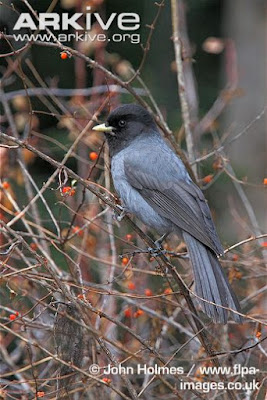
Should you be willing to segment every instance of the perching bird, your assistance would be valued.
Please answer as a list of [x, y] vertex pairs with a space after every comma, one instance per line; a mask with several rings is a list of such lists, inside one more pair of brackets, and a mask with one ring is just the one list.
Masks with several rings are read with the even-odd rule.
[[[222, 255], [224, 252], [216, 231], [207, 202], [198, 186], [192, 181], [182, 161], [165, 142], [158, 131], [156, 124], [151, 114], [139, 105], [130, 104], [118, 107], [108, 116], [107, 123], [96, 126], [92, 129], [96, 131], [104, 132], [108, 143], [111, 159], [111, 172], [115, 188], [120, 197], [125, 212], [133, 214], [145, 224], [154, 229], [160, 234], [168, 234], [173, 232], [183, 238], [187, 246], [193, 268], [196, 294], [203, 299], [217, 304], [218, 306], [199, 300], [205, 313], [216, 322], [227, 323], [228, 311], [220, 306], [227, 307], [240, 312], [240, 305], [223, 271], [217, 256]], [[241, 323], [242, 319], [238, 314], [232, 313], [235, 322]]]

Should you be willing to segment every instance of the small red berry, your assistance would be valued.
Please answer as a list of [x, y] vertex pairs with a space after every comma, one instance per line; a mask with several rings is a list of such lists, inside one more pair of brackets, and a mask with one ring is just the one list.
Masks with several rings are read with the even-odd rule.
[[122, 260], [122, 264], [126, 266], [128, 264], [129, 260], [127, 257], [123, 257]]
[[164, 290], [164, 294], [168, 295], [172, 293], [173, 293], [171, 288], [167, 288]]
[[62, 60], [64, 60], [68, 58], [68, 56], [67, 52], [61, 52], [60, 56]]
[[32, 242], [31, 244], [30, 242], [30, 247], [33, 251], [37, 251], [38, 247], [38, 245], [36, 243]]
[[105, 378], [101, 379], [104, 380], [102, 381], [108, 384], [112, 383], [111, 382], [111, 379], [109, 378]]
[[127, 241], [131, 241], [132, 239], [132, 235], [130, 234], [126, 234], [125, 238], [126, 238]]
[[209, 175], [208, 175], [203, 178], [203, 182], [207, 184], [211, 182], [213, 178], [213, 175], [211, 174]]
[[65, 194], [69, 193], [72, 189], [70, 186], [64, 186], [62, 189], [62, 193]]
[[83, 230], [78, 226], [73, 226], [72, 229], [73, 233], [74, 233], [81, 237], [83, 236]]
[[151, 289], [147, 288], [148, 289], [144, 289], [146, 290], [144, 291], [146, 296], [153, 296], [153, 291], [152, 293]]
[[96, 161], [98, 157], [98, 153], [94, 152], [90, 152], [89, 157], [91, 160], [92, 161]]
[[2, 183], [2, 187], [5, 189], [9, 189], [10, 185], [9, 182], [5, 181]]
[[62, 193], [70, 196], [74, 196], [76, 192], [76, 189], [71, 187], [72, 186], [64, 186], [62, 189]]
[[140, 309], [139, 309], [134, 313], [134, 317], [137, 318], [140, 316], [142, 316], [144, 313], [144, 311]]
[[267, 185], [267, 178], [264, 178], [263, 183], [265, 185]]
[[11, 321], [13, 321], [18, 317], [14, 314], [10, 314], [9, 319]]
[[128, 308], [124, 310], [124, 315], [126, 318], [130, 318], [132, 315], [132, 310], [129, 308]]
[[39, 391], [36, 393], [36, 397], [39, 398], [44, 397], [45, 396], [45, 392], [41, 391]]
[[257, 331], [256, 334], [256, 338], [260, 339], [262, 335], [263, 334], [259, 331]]
[[128, 285], [128, 289], [133, 290], [137, 289], [136, 288], [136, 286], [134, 282], [129, 282]]

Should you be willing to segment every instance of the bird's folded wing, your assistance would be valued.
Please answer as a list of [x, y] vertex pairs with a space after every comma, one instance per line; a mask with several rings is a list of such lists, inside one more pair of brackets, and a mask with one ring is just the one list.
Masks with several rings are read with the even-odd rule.
[[159, 159], [157, 156], [157, 164], [146, 163], [141, 164], [131, 157], [124, 161], [124, 169], [128, 181], [157, 212], [163, 217], [167, 218], [180, 228], [185, 231], [210, 248], [217, 254], [223, 254], [223, 250], [211, 217], [209, 208], [202, 192], [193, 182], [187, 181], [183, 178], [179, 178], [179, 169], [173, 164], [173, 158], [159, 166]]

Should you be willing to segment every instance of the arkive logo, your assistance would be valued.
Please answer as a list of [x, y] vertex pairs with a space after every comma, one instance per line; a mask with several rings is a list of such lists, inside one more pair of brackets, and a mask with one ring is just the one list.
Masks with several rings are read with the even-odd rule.
[[[70, 16], [66, 13], [59, 14], [57, 13], [39, 13], [38, 16], [39, 21], [36, 25], [30, 13], [21, 13], [14, 26], [14, 32], [23, 28], [28, 28], [32, 30], [44, 30], [47, 28], [51, 28], [56, 31], [62, 30], [67, 31], [71, 28], [79, 31], [90, 30], [92, 26], [92, 16], [94, 16], [96, 20], [104, 31], [106, 31], [110, 28], [112, 24], [116, 23], [119, 30], [126, 31], [137, 31], [140, 27], [140, 16], [136, 13], [112, 13], [105, 22], [99, 14], [100, 13], [90, 13], [91, 7], [90, 6], [86, 7], [87, 13], [76, 13]], [[84, 15], [85, 15], [85, 27], [81, 26], [77, 21]]]

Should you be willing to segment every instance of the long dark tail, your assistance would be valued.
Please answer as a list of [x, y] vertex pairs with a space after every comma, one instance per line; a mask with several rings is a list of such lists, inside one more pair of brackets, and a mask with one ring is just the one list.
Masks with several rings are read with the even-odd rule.
[[[236, 296], [231, 288], [227, 278], [215, 254], [210, 249], [186, 232], [183, 232], [183, 236], [188, 248], [189, 255], [192, 263], [195, 281], [195, 286], [196, 294], [200, 297], [211, 302], [215, 303], [219, 306], [227, 307], [233, 310], [240, 312], [240, 306]], [[210, 318], [216, 322], [226, 324], [228, 317], [228, 311], [225, 309], [208, 303], [203, 301], [199, 300], [201, 306], [203, 310]], [[242, 323], [242, 317], [235, 313], [231, 313], [234, 320], [238, 323]]]

